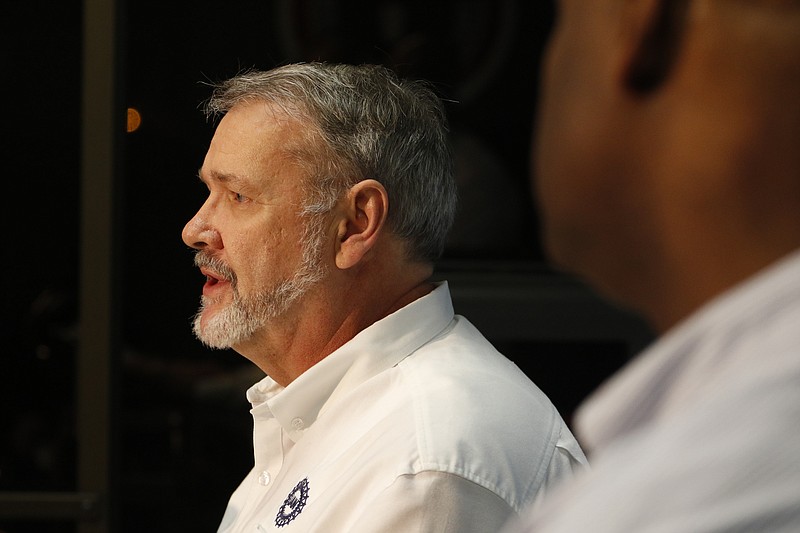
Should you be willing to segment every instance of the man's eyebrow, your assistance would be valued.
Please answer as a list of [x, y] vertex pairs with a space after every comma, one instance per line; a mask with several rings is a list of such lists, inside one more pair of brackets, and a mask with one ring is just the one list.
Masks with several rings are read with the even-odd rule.
[[220, 183], [240, 185], [246, 184], [246, 180], [238, 175], [232, 174], [222, 173], [215, 171], [204, 172], [202, 167], [197, 171], [197, 176], [202, 182], [207, 183], [206, 175], [212, 180]]

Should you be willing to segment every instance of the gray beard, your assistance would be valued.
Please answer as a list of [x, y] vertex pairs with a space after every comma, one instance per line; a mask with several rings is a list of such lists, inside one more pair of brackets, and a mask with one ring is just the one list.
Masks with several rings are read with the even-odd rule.
[[282, 315], [291, 307], [300, 301], [309, 289], [325, 277], [326, 269], [321, 257], [324, 234], [322, 226], [323, 217], [313, 217], [307, 223], [304, 238], [302, 261], [297, 271], [291, 278], [281, 281], [274, 286], [249, 296], [242, 296], [238, 291], [235, 273], [220, 261], [199, 251], [194, 259], [197, 266], [208, 265], [228, 279], [233, 293], [233, 301], [203, 323], [202, 317], [208, 307], [218, 302], [202, 295], [199, 310], [193, 320], [193, 330], [196, 337], [207, 347], [215, 349], [227, 349], [247, 341], [268, 325], [269, 321]]

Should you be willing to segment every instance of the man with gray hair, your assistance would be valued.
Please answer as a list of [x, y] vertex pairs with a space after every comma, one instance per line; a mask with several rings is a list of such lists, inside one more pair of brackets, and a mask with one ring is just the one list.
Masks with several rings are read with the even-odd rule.
[[423, 85], [399, 79], [385, 68], [311, 63], [243, 74], [218, 86], [206, 108], [210, 114], [222, 116], [199, 174], [210, 195], [182, 232], [185, 243], [197, 250], [195, 263], [206, 277], [201, 308], [193, 324], [197, 337], [212, 348], [232, 347], [268, 375], [246, 392], [252, 406], [255, 465], [232, 496], [218, 531], [224, 532], [285, 530], [339, 532], [495, 531], [521, 508], [538, 502], [551, 485], [585, 463], [584, 455], [553, 406], [516, 366], [499, 354], [465, 318], [454, 315], [447, 284], [429, 282], [453, 217], [456, 201], [444, 112], [438, 98]]

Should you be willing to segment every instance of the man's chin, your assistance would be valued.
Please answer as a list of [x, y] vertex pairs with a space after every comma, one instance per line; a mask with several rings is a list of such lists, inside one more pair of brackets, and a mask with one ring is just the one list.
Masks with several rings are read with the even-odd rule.
[[205, 346], [215, 349], [232, 349], [236, 350], [238, 346], [246, 345], [252, 338], [254, 334], [261, 326], [251, 316], [236, 306], [222, 306], [212, 305], [206, 306], [204, 301], [204, 305], [195, 317], [193, 325], [194, 334]]
[[193, 327], [193, 331], [195, 335], [206, 347], [214, 349], [226, 349], [231, 348], [230, 336], [226, 331], [225, 325], [220, 323], [217, 314], [212, 310], [208, 308], [204, 308], [195, 316]]

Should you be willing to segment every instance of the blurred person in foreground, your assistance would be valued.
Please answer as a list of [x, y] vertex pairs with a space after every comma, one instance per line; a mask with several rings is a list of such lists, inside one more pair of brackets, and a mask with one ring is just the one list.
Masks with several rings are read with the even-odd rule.
[[606, 295], [641, 312], [663, 336], [600, 389], [579, 409], [575, 432], [589, 454], [593, 469], [560, 489], [539, 509], [507, 529], [512, 532], [800, 532], [800, 155], [800, 2], [793, 0], [563, 0], [548, 51], [535, 148], [536, 189], [542, 207], [545, 243], [555, 263], [581, 276]]
[[552, 484], [586, 463], [582, 452], [552, 404], [514, 364], [498, 353], [466, 319], [454, 314], [447, 284], [429, 282], [453, 216], [456, 200], [443, 106], [425, 85], [399, 79], [385, 68], [315, 63], [242, 74], [218, 86], [207, 106], [209, 114], [222, 116], [199, 174], [210, 195], [183, 232], [184, 242], [197, 250], [196, 263], [207, 279], [194, 328], [199, 339], [212, 348], [232, 347], [268, 375], [246, 392], [253, 413], [255, 465], [232, 496], [218, 531], [431, 532], [495, 531], [523, 507], [537, 503]]

